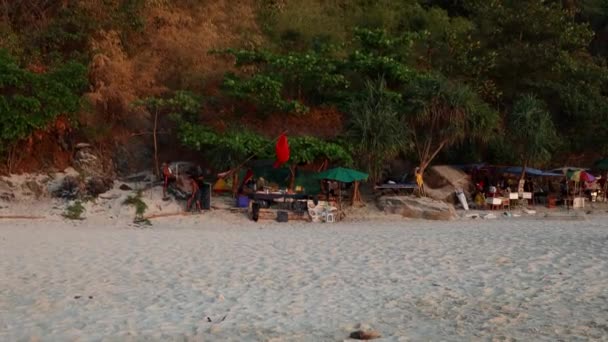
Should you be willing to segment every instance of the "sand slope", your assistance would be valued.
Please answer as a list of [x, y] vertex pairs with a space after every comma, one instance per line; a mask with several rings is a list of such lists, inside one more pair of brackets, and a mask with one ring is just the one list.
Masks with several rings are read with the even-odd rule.
[[608, 340], [608, 222], [604, 217], [584, 222], [524, 220], [443, 223], [408, 221], [325, 225], [303, 224], [256, 224], [243, 220], [227, 224], [219, 216], [207, 216], [157, 220], [152, 228], [140, 229], [121, 224], [86, 221], [74, 224], [58, 220], [43, 223], [0, 221], [0, 340], [108, 340], [303, 341], [343, 341], [359, 322], [380, 331], [385, 340], [419, 341], [424, 340]]

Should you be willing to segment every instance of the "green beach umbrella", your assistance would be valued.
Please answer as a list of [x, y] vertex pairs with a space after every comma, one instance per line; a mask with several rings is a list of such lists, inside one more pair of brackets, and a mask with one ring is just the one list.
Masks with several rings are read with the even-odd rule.
[[597, 168], [601, 170], [608, 170], [608, 157], [597, 161], [595, 161], [597, 162], [593, 165]]
[[321, 179], [332, 180], [344, 183], [348, 183], [365, 180], [368, 178], [368, 174], [356, 170], [345, 168], [340, 167], [336, 168], [330, 169], [315, 175], [315, 179]]

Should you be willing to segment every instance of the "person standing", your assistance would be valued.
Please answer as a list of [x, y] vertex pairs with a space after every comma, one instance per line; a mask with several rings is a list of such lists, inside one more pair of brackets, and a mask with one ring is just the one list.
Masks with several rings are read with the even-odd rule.
[[201, 212], [201, 206], [200, 199], [201, 195], [200, 192], [200, 188], [196, 179], [194, 176], [190, 176], [191, 195], [189, 199], [188, 198], [187, 204], [186, 211], [190, 212], [192, 204], [193, 203], [195, 203], [196, 209]]
[[169, 166], [167, 162], [163, 162], [162, 166], [163, 184], [163, 199], [167, 199], [167, 191], [169, 182], [173, 177], [172, 171]]
[[425, 197], [424, 186], [423, 176], [421, 171], [419, 167], [418, 166], [415, 170], [415, 176], [418, 189], [420, 196]]

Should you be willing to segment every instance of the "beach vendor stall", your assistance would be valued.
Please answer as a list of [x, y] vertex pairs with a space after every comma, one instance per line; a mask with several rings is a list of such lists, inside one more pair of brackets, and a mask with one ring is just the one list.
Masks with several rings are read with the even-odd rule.
[[601, 177], [598, 177], [598, 183], [599, 187], [598, 194], [598, 200], [605, 202], [608, 198], [607, 194], [608, 190], [608, 182], [606, 181], [608, 177], [608, 157], [595, 161], [594, 165], [594, 169], [601, 171]]
[[586, 183], [593, 182], [597, 179], [587, 171], [581, 170], [574, 171], [570, 170], [566, 174], [567, 179], [574, 182], [574, 197], [567, 200], [567, 204], [571, 204], [573, 208], [584, 208], [585, 204], [585, 197], [583, 196], [583, 192], [586, 186]]
[[[322, 180], [335, 181], [343, 184], [348, 183], [354, 183], [353, 192], [352, 196], [353, 202], [360, 200], [359, 187], [359, 182], [362, 181], [367, 180], [368, 174], [356, 170], [345, 168], [340, 167], [336, 168], [330, 169], [316, 175], [315, 178]], [[342, 188], [341, 184], [338, 188], [338, 217], [341, 217], [342, 213]]]
[[524, 168], [520, 167], [508, 167], [501, 170], [504, 175], [521, 176], [522, 172], [526, 176], [519, 180], [516, 191], [508, 187], [508, 193], [503, 196], [509, 199], [509, 204], [516, 203], [519, 205], [526, 204], [536, 204], [540, 202], [544, 204], [547, 203], [547, 195], [536, 183], [533, 179], [537, 179], [544, 177], [563, 177], [563, 174], [552, 172], [548, 172], [533, 168], [528, 167]]

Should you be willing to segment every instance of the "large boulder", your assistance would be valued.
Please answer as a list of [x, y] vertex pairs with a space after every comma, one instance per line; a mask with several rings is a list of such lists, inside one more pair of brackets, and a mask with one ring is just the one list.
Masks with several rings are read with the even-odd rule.
[[52, 193], [53, 196], [69, 200], [73, 200], [77, 199], [85, 193], [86, 186], [79, 177], [68, 175], [63, 178], [59, 186], [56, 187]]
[[87, 176], [91, 176], [104, 177], [108, 176], [108, 172], [104, 166], [103, 160], [96, 154], [91, 145], [85, 143], [81, 143], [76, 145], [76, 151], [74, 157], [74, 164], [81, 172], [83, 174]]
[[88, 195], [92, 197], [96, 197], [112, 189], [114, 182], [111, 178], [94, 177], [90, 177], [86, 182], [86, 191]]
[[388, 213], [399, 214], [409, 218], [433, 220], [454, 220], [457, 216], [456, 211], [452, 205], [448, 203], [431, 199], [427, 197], [401, 196], [383, 196], [378, 199], [377, 204], [380, 210]]
[[473, 185], [469, 175], [461, 170], [448, 166], [433, 166], [426, 171], [424, 176], [425, 188], [425, 192], [428, 197], [441, 201], [448, 202], [454, 204], [458, 203], [458, 199], [455, 195], [456, 190], [462, 189], [467, 197], [468, 199], [473, 188]]
[[10, 184], [9, 183], [11, 182], [7, 182], [0, 179], [0, 200], [4, 201], [9, 202], [15, 199], [15, 194], [14, 196], [13, 190]]
[[68, 176], [63, 177], [60, 184], [54, 188], [53, 196], [69, 200], [72, 200], [84, 198], [95, 198], [113, 188], [114, 181], [112, 179], [95, 176], [84, 179], [81, 177], [68, 175]]
[[40, 183], [35, 180], [27, 180], [24, 184], [23, 182], [22, 188], [25, 194], [29, 195], [33, 195], [36, 199], [38, 199], [44, 195], [45, 189]]

